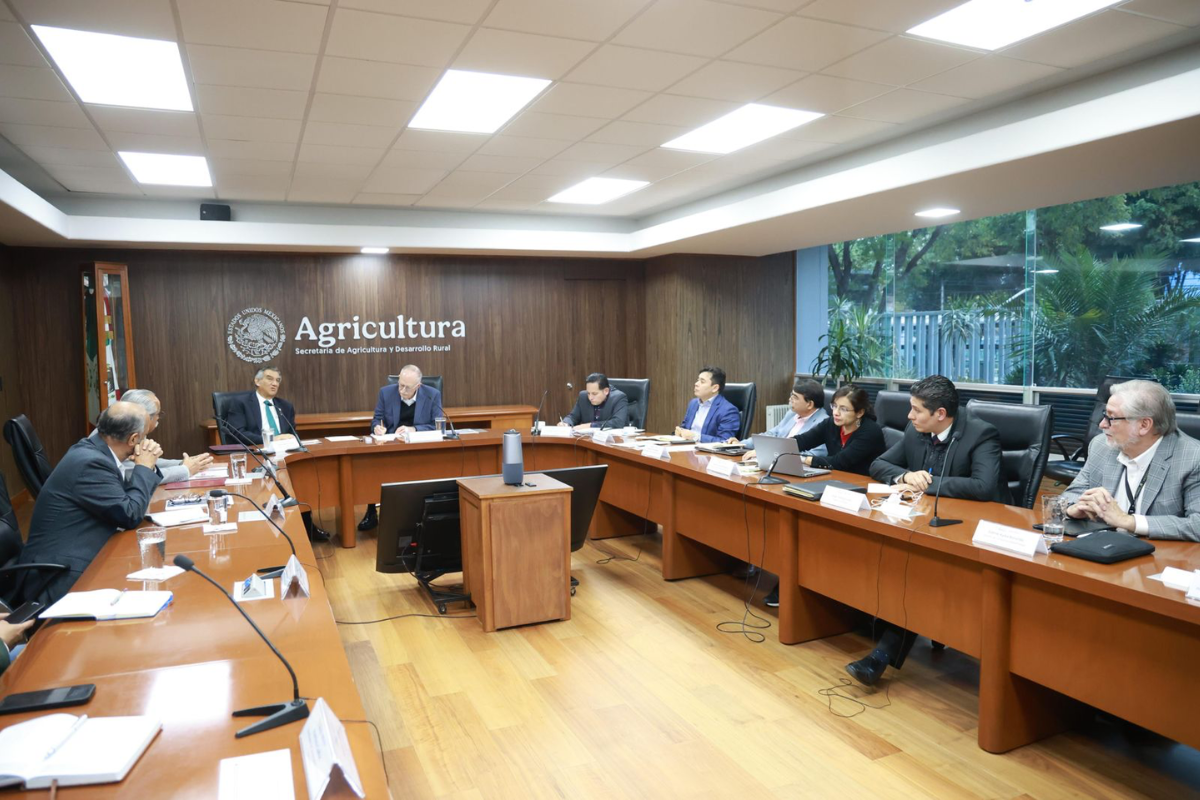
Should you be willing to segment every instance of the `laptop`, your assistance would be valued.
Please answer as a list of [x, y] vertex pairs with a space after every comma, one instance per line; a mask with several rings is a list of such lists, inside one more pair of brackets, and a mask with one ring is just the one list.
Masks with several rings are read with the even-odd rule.
[[772, 474], [783, 474], [806, 478], [828, 474], [830, 470], [806, 466], [801, 458], [796, 440], [791, 437], [776, 437], [756, 434], [753, 438], [757, 460], [760, 468], [765, 472], [775, 465]]

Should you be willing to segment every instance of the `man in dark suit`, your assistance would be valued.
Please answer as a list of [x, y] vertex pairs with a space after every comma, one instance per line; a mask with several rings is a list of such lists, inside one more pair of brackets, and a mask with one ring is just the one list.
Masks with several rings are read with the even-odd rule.
[[628, 401], [626, 395], [620, 390], [611, 388], [607, 377], [601, 373], [593, 373], [588, 375], [585, 381], [585, 391], [581, 391], [574, 409], [559, 423], [583, 432], [592, 428], [617, 429], [624, 428], [628, 423]]
[[269, 431], [276, 436], [291, 436], [295, 426], [295, 410], [291, 403], [277, 396], [281, 385], [282, 378], [281, 371], [273, 365], [266, 365], [257, 372], [254, 380], [256, 391], [247, 395], [232, 398], [226, 414], [226, 422], [246, 440], [260, 446], [263, 442], [262, 431]]
[[727, 379], [724, 370], [717, 367], [705, 366], [700, 371], [694, 386], [694, 397], [689, 403], [683, 421], [675, 430], [675, 436], [705, 442], [723, 442], [738, 434], [740, 427], [740, 413], [734, 405], [723, 397], [722, 392]]
[[[148, 421], [143, 409], [134, 403], [116, 402], [100, 413], [95, 431], [71, 447], [52, 473], [36, 501], [27, 542], [17, 563], [54, 563], [66, 565], [69, 571], [54, 577], [38, 598], [30, 597], [49, 605], [64, 596], [114, 533], [136, 527], [144, 518], [152, 495], [160, 479], [154, 468], [162, 450], [154, 441], [145, 438]], [[122, 479], [121, 463], [132, 455], [134, 466], [127, 483]], [[23, 592], [41, 577], [22, 577], [19, 592]]]
[[[440, 393], [437, 389], [423, 384], [421, 371], [416, 365], [407, 365], [401, 369], [396, 385], [386, 385], [380, 389], [372, 423], [372, 432], [376, 435], [396, 433], [404, 437], [410, 432], [434, 430], [436, 417], [445, 415]], [[358, 525], [358, 530], [367, 531], [376, 527], [378, 523], [376, 504], [369, 504], [364, 517]]]
[[[1007, 503], [1011, 498], [1002, 471], [1002, 456], [998, 431], [989, 423], [959, 413], [959, 395], [953, 383], [942, 375], [932, 375], [910, 387], [909, 423], [902, 439], [872, 463], [869, 474], [878, 481], [917, 491], [948, 497]], [[875, 650], [866, 657], [847, 665], [847, 671], [865, 686], [874, 684], [889, 665], [900, 669], [916, 638], [916, 634], [886, 622], [885, 629]]]

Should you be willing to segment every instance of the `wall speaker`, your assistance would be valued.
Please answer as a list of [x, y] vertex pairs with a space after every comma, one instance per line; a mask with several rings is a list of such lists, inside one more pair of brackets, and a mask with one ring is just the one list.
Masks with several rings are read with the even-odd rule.
[[214, 221], [231, 221], [231, 207], [228, 205], [202, 203], [200, 206], [200, 219]]

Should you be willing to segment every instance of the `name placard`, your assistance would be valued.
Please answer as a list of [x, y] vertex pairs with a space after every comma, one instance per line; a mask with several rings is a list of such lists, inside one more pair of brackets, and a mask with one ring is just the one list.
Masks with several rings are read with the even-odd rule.
[[432, 429], [432, 431], [414, 431], [407, 434], [407, 441], [410, 443], [418, 443], [441, 442], [444, 438], [443, 433]]
[[714, 457], [710, 457], [705, 468], [708, 473], [726, 477], [732, 477], [737, 470], [736, 462], [728, 459]]
[[880, 504], [877, 510], [889, 517], [894, 519], [905, 520], [909, 519], [915, 515], [915, 507], [902, 502], [898, 494], [891, 494], [884, 502]]
[[593, 441], [597, 443], [604, 443], [610, 441], [614, 434], [614, 431], [610, 429], [598, 430], [593, 434]]
[[1038, 553], [1049, 553], [1043, 536], [1039, 533], [1006, 526], [980, 519], [972, 539], [973, 544], [999, 549], [1027, 556], [1032, 556]]
[[281, 575], [280, 582], [280, 597], [297, 596], [309, 597], [310, 593], [307, 573], [295, 555], [291, 555]]
[[829, 486], [822, 492], [820, 500], [821, 505], [853, 513], [858, 512], [869, 507], [866, 495], [846, 489]]
[[351, 791], [360, 798], [366, 797], [344, 727], [323, 698], [318, 698], [313, 705], [309, 718], [301, 730], [299, 739], [309, 800], [320, 800], [336, 777], [342, 779]]
[[662, 459], [666, 452], [664, 446], [657, 444], [648, 444], [643, 448], [642, 453], [644, 456], [655, 459]]
[[568, 426], [548, 425], [541, 429], [541, 435], [545, 437], [558, 438], [568, 438], [572, 437], [574, 433], [573, 428]]

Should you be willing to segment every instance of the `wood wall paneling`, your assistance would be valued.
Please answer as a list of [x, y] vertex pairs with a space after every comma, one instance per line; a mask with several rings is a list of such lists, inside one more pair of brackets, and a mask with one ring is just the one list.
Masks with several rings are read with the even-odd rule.
[[[0, 244], [0, 425], [22, 412], [20, 366], [17, 350], [17, 342], [15, 314], [16, 307], [15, 292], [15, 274], [9, 267], [9, 249]], [[0, 442], [0, 474], [4, 478], [10, 497], [14, 497], [25, 488], [17, 470], [11, 451], [6, 442]]]

